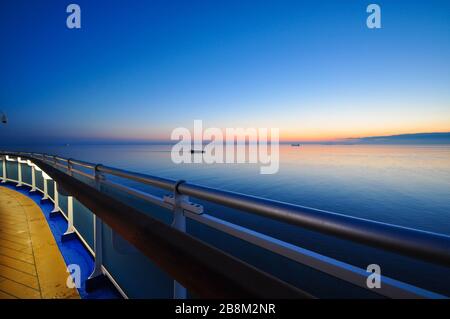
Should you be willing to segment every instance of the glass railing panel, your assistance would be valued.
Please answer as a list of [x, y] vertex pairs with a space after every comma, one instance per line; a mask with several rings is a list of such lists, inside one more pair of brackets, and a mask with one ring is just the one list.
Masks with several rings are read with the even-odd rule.
[[172, 223], [173, 215], [171, 211], [167, 209], [148, 202], [133, 195], [126, 193], [111, 186], [107, 185], [101, 185], [101, 191], [110, 196], [125, 203], [130, 206], [139, 210], [142, 212], [167, 224]]
[[79, 174], [75, 172], [73, 172], [72, 175], [74, 177], [90, 186], [95, 187], [95, 180], [86, 176]]
[[27, 184], [30, 185], [32, 184], [32, 170], [31, 166], [30, 166], [26, 164], [22, 164], [22, 181]]
[[73, 201], [73, 215], [74, 225], [77, 230], [91, 249], [94, 249], [94, 221], [93, 223], [94, 216], [91, 211], [74, 198]]
[[15, 180], [15, 181], [18, 180], [18, 176], [17, 163], [15, 162], [7, 161], [6, 164], [7, 177], [10, 179]]
[[130, 245], [126, 248], [122, 247], [121, 251], [113, 246], [113, 233], [109, 226], [103, 223], [102, 239], [103, 237], [103, 263], [105, 267], [115, 280], [125, 292], [129, 298], [173, 298], [173, 279], [170, 277], [153, 263], [144, 255]]
[[68, 216], [68, 197], [61, 194], [59, 194], [59, 206], [62, 212], [67, 219]]
[[54, 200], [54, 181], [52, 180], [47, 180], [47, 189], [48, 195], [50, 198]]
[[44, 180], [42, 175], [42, 171], [37, 171], [36, 169], [35, 174], [36, 187], [41, 190], [44, 190]]

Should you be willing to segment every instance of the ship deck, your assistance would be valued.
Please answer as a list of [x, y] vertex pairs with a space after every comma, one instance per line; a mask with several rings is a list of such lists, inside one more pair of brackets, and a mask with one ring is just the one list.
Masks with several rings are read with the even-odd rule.
[[67, 287], [68, 274], [66, 265], [40, 207], [30, 198], [14, 190], [0, 186], [0, 299], [8, 298], [33, 299], [53, 298], [64, 299], [75, 299], [80, 298], [77, 289]]

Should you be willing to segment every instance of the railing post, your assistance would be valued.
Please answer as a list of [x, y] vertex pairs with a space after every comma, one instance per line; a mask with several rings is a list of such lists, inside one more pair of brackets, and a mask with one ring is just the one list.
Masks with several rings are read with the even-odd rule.
[[21, 187], [23, 185], [22, 182], [22, 175], [21, 158], [19, 157], [17, 157], [18, 176], [18, 184], [17, 182], [16, 187]]
[[102, 228], [103, 224], [101, 219], [95, 215], [94, 220], [94, 242], [95, 262], [94, 269], [92, 273], [89, 278], [93, 278], [103, 274], [103, 272], [101, 268], [102, 264]]
[[49, 199], [48, 194], [48, 184], [47, 182], [48, 178], [47, 178], [45, 173], [43, 172], [42, 172], [44, 188], [43, 191], [44, 191], [44, 195], [41, 200], [43, 200], [41, 201], [47, 200]]
[[[73, 209], [73, 197], [68, 195], [67, 200], [67, 216], [68, 224], [66, 232], [62, 235], [61, 239], [62, 241], [66, 241], [72, 239], [76, 236], [74, 224]], [[61, 211], [59, 204], [59, 193], [58, 193], [56, 181], [55, 182], [55, 190], [54, 188], [55, 196], [55, 207], [53, 211]], [[68, 160], [68, 170], [71, 166], [70, 165], [70, 160]], [[56, 157], [54, 157], [55, 163], [56, 165]], [[71, 173], [68, 174], [71, 175]]]
[[72, 239], [75, 235], [75, 230], [73, 218], [73, 197], [68, 195], [67, 200], [67, 217], [68, 223], [66, 232], [62, 235], [61, 239], [62, 241], [66, 241]]
[[6, 156], [3, 156], [2, 159], [2, 167], [3, 171], [2, 174], [3, 172], [2, 181], [0, 182], [5, 183], [6, 183]]
[[35, 167], [33, 164], [31, 167], [31, 175], [32, 183], [32, 187], [30, 191], [31, 192], [35, 192], [36, 190], [36, 172]]
[[[86, 291], [91, 291], [100, 285], [104, 284], [106, 278], [103, 272], [102, 266], [103, 256], [103, 252], [102, 245], [103, 247], [102, 235], [103, 223], [101, 219], [94, 213], [93, 219], [94, 227], [94, 251], [95, 255], [94, 268], [91, 274], [86, 282]], [[105, 178], [104, 174], [101, 173], [97, 168], [101, 165], [97, 165], [94, 170], [96, 186], [97, 190], [101, 190], [101, 183]]]
[[[59, 201], [59, 196], [58, 189], [56, 181], [54, 181], [54, 207], [50, 214], [50, 216], [53, 216], [60, 212]], [[69, 204], [68, 205], [69, 207]]]
[[[172, 227], [182, 232], [186, 232], [186, 219], [183, 208], [181, 206], [183, 202], [189, 202], [188, 196], [179, 194], [177, 189], [180, 184], [185, 182], [183, 181], [178, 181], [174, 187], [174, 216], [172, 224]], [[187, 299], [187, 289], [175, 280], [174, 279], [173, 296], [174, 299]]]

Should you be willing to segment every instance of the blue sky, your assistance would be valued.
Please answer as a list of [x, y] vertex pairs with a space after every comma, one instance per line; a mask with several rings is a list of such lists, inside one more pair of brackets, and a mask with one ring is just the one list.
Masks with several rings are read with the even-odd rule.
[[422, 132], [450, 131], [450, 1], [377, 1], [382, 10], [382, 29], [372, 31], [365, 26], [367, 1], [193, 1], [71, 1], [81, 6], [82, 27], [79, 31], [66, 28], [66, 6], [72, 2], [55, 0], [5, 0], [0, 3], [0, 110], [7, 112], [10, 123], [0, 128], [1, 140], [16, 143], [35, 141], [64, 142], [95, 140], [155, 140], [168, 139], [172, 130], [179, 126], [192, 127], [194, 119], [202, 119], [205, 126], [224, 127], [279, 127], [283, 139], [308, 140], [325, 140], [337, 138]]

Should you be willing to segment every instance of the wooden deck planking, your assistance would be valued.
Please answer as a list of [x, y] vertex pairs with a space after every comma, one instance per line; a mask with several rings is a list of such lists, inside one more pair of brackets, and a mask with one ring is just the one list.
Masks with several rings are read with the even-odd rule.
[[24, 298], [28, 299], [55, 298], [79, 298], [78, 290], [67, 287], [66, 283], [68, 276], [65, 263], [63, 259], [42, 211], [31, 199], [20, 193], [5, 187], [0, 187], [0, 299]]

